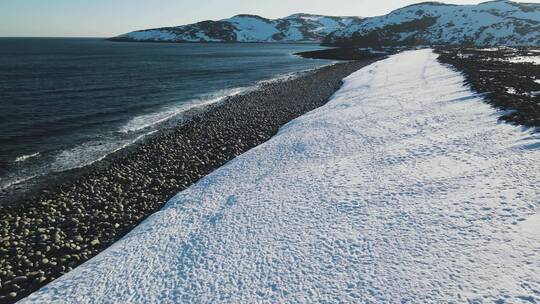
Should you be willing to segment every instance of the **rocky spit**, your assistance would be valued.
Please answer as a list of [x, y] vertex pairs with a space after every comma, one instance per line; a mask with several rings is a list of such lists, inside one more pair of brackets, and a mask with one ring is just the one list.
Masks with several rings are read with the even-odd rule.
[[[377, 53], [373, 53], [369, 51], [350, 47], [348, 48], [344, 47], [339, 48], [333, 48], [320, 50], [301, 52], [294, 54], [304, 58], [317, 59], [343, 60], [364, 60], [368, 59], [385, 57], [387, 55], [381, 52]], [[390, 51], [386, 54], [394, 53], [394, 51]]]
[[463, 73], [472, 89], [481, 94], [485, 94], [487, 102], [496, 107], [507, 112], [500, 118], [507, 122], [528, 127], [540, 127], [540, 65], [529, 62], [531, 60], [513, 61], [517, 58], [526, 59], [539, 58], [540, 50], [529, 49], [499, 48], [486, 49], [464, 48], [442, 48], [435, 51], [439, 53], [439, 61], [451, 65]]
[[374, 59], [336, 64], [306, 73], [294, 79], [264, 84], [259, 90], [231, 97], [222, 102], [194, 115], [190, 119], [147, 140], [114, 158], [105, 165], [97, 163], [83, 174], [43, 191], [38, 195], [16, 203], [0, 207], [0, 303], [13, 303], [76, 267], [91, 258], [123, 236], [144, 219], [161, 208], [167, 200], [233, 158], [271, 138], [282, 125], [297, 117], [326, 103], [329, 98], [340, 86], [343, 78], [374, 61]]

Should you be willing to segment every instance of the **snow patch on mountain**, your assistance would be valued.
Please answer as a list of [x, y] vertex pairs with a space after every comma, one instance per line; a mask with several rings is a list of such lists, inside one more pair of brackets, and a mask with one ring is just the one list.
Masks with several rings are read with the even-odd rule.
[[229, 19], [223, 20], [233, 24], [233, 26], [237, 29], [236, 34], [238, 41], [246, 42], [261, 41], [268, 41], [274, 35], [280, 32], [272, 23], [271, 21], [257, 16], [250, 16], [245, 15], [241, 16], [236, 16]]

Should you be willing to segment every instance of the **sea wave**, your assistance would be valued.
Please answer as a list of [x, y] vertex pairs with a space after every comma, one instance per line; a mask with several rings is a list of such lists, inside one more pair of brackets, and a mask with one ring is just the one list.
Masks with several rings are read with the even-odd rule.
[[133, 118], [120, 128], [120, 133], [127, 133], [136, 132], [148, 128], [166, 121], [182, 113], [195, 108], [204, 106], [222, 101], [226, 98], [247, 92], [253, 89], [253, 87], [239, 87], [235, 88], [222, 90], [212, 93], [182, 104], [166, 108], [158, 112], [137, 116]]
[[38, 176], [39, 175], [29, 175], [31, 176], [20, 177], [9, 180], [5, 180], [0, 181], [0, 190], [4, 190], [12, 187], [32, 179]]
[[298, 77], [304, 73], [319, 69], [320, 67], [309, 69], [297, 72], [293, 72], [284, 74], [279, 74], [269, 79], [262, 80], [257, 82], [253, 85], [221, 90], [208, 94], [204, 95], [185, 103], [166, 108], [160, 111], [154, 113], [146, 114], [134, 117], [119, 129], [119, 132], [124, 133], [128, 133], [137, 132], [164, 122], [180, 114], [192, 109], [220, 102], [230, 97], [251, 92], [260, 88], [261, 86], [275, 82], [291, 80]]
[[35, 153], [27, 155], [23, 155], [18, 157], [14, 160], [15, 163], [22, 162], [23, 162], [32, 158], [34, 158], [40, 155], [40, 153], [38, 152]]
[[133, 138], [121, 140], [115, 140], [93, 141], [85, 143], [71, 149], [62, 151], [59, 155], [56, 156], [54, 161], [51, 165], [51, 170], [55, 172], [63, 171], [87, 166], [104, 159], [111, 154], [123, 149], [131, 145], [148, 136], [157, 132], [157, 130], [151, 131]]
[[157, 132], [157, 129], [137, 136], [133, 138], [118, 140], [108, 140], [87, 142], [73, 148], [60, 152], [50, 164], [37, 167], [31, 167], [22, 172], [19, 172], [16, 177], [14, 175], [0, 179], [0, 190], [5, 190], [32, 179], [43, 176], [53, 172], [61, 172], [73, 169], [85, 167], [99, 161], [103, 160], [108, 156], [135, 143], [148, 136]]

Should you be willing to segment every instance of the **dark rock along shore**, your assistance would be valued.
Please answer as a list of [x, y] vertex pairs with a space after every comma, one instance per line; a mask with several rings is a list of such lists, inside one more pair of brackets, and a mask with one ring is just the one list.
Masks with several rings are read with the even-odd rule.
[[[540, 92], [540, 83], [536, 81], [540, 78], [540, 66], [532, 63], [513, 63], [504, 59], [515, 56], [538, 56], [540, 53], [533, 53], [528, 49], [517, 50], [513, 49], [485, 50], [469, 48], [453, 48], [449, 47], [436, 50], [439, 55], [439, 61], [451, 65], [463, 73], [472, 89], [477, 92], [485, 94], [487, 102], [495, 107], [509, 112], [500, 118], [507, 122], [528, 127], [540, 127], [540, 94], [536, 95], [530, 93]], [[507, 89], [513, 88], [513, 92]]]
[[[301, 52], [294, 54], [304, 58], [317, 59], [345, 60], [361, 60], [385, 57], [386, 55], [379, 53], [373, 53], [356, 48], [350, 47], [343, 47], [339, 48], [335, 48], [327, 49], [312, 51]], [[394, 52], [392, 50], [389, 54]]]
[[0, 303], [12, 303], [24, 297], [91, 258], [115, 242], [148, 216], [160, 209], [169, 198], [240, 154], [264, 142], [274, 135], [282, 125], [297, 117], [326, 103], [329, 98], [340, 86], [343, 78], [376, 60], [376, 59], [348, 62], [325, 67], [290, 80], [266, 84], [259, 90], [230, 98], [193, 117], [186, 122], [145, 141], [106, 166], [96, 164], [95, 168], [72, 180], [53, 187], [32, 198], [18, 203], [0, 207]]

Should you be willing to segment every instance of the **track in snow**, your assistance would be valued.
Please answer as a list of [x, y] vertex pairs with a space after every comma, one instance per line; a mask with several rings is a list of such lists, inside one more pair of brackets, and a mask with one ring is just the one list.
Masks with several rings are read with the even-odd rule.
[[497, 122], [498, 113], [465, 87], [461, 75], [438, 63], [432, 50], [423, 50], [399, 54], [365, 68], [346, 78], [344, 86], [328, 104], [289, 123], [270, 141], [244, 154], [173, 198], [163, 210], [152, 216], [123, 239], [90, 261], [27, 298], [28, 302], [234, 302], [389, 302], [393, 303], [450, 302], [540, 303], [540, 237], [539, 233], [540, 155], [538, 138], [516, 127]]

